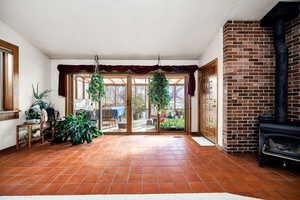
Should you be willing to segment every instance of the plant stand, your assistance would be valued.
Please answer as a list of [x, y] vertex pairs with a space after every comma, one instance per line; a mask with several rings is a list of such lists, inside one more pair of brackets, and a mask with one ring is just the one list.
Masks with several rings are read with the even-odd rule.
[[[21, 141], [19, 137], [20, 129], [20, 128], [25, 127], [27, 128], [28, 139], [27, 140], [28, 148], [30, 149], [32, 146], [32, 142], [34, 141], [41, 140], [41, 143], [45, 142], [44, 141], [44, 137], [42, 132], [43, 132], [42, 128], [42, 124], [38, 123], [23, 123], [25, 124], [20, 124], [16, 126], [16, 148], [18, 151], [20, 147], [20, 143]], [[40, 126], [40, 136], [35, 138], [32, 138], [32, 127], [38, 125]]]

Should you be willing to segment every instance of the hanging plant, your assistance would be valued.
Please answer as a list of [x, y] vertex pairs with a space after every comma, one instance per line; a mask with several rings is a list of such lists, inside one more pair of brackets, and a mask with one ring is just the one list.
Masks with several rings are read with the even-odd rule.
[[104, 79], [103, 78], [99, 73], [93, 73], [91, 77], [91, 81], [87, 90], [87, 91], [90, 96], [92, 101], [94, 102], [98, 102], [102, 99], [101, 98], [105, 97]]
[[165, 74], [159, 71], [158, 71], [154, 73], [153, 76], [149, 85], [149, 94], [150, 102], [155, 105], [158, 112], [160, 115], [161, 110], [166, 109], [168, 106], [170, 101], [169, 88], [168, 80], [166, 78]]

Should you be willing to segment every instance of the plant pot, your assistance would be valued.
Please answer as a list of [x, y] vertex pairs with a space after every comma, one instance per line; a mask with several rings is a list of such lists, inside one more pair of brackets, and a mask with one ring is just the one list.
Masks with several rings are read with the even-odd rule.
[[134, 115], [133, 113], [133, 118], [134, 120], [138, 120], [139, 117], [137, 113], [135, 113]]
[[40, 123], [40, 119], [28, 119], [24, 122], [28, 124], [35, 123]]
[[40, 109], [46, 109], [48, 106], [48, 104], [44, 102], [40, 102], [42, 103], [39, 103]]

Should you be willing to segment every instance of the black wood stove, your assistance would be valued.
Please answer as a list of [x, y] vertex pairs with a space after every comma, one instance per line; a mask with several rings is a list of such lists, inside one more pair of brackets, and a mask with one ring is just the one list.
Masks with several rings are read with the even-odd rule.
[[259, 117], [260, 124], [259, 125], [259, 165], [261, 166], [269, 159], [278, 159], [282, 160], [284, 164], [289, 161], [300, 163], [300, 124], [292, 123], [288, 121], [288, 49], [285, 42], [285, 23], [300, 15], [299, 14], [299, 10], [300, 2], [279, 2], [261, 21], [261, 26], [273, 26], [274, 30], [274, 44], [276, 56], [275, 93], [275, 116], [269, 115], [263, 115]]

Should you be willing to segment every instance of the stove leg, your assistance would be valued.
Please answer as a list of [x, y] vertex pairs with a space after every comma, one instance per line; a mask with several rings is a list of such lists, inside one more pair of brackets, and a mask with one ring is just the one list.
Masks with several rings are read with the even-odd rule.
[[286, 162], [284, 160], [283, 162], [283, 167], [286, 168], [287, 166]]
[[260, 155], [258, 161], [258, 165], [259, 167], [263, 167], [265, 163], [265, 160], [262, 155]]

